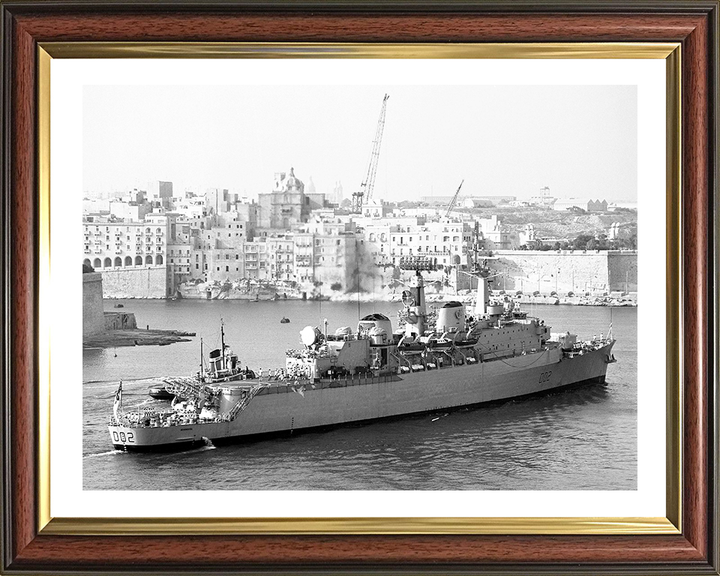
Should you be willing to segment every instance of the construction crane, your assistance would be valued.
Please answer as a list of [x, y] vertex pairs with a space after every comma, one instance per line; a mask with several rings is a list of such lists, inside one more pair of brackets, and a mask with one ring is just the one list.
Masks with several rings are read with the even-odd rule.
[[457, 201], [460, 191], [464, 182], [464, 178], [460, 184], [454, 195], [447, 208], [445, 215], [447, 218], [450, 214]]
[[374, 186], [378, 163], [380, 149], [384, 128], [387, 102], [389, 95], [385, 94], [383, 100], [379, 118], [367, 173], [364, 181], [361, 185], [360, 190], [352, 193], [352, 212], [358, 214], [362, 213], [363, 204], [368, 202], [371, 198]]

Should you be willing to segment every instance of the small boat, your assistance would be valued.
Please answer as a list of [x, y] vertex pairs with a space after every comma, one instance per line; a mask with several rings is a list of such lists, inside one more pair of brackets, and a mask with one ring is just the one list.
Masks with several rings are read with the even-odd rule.
[[115, 308], [124, 308], [124, 305], [119, 303], [114, 305]]
[[286, 317], [282, 317], [280, 321], [281, 324], [285, 324], [290, 323], [290, 319]]
[[167, 391], [164, 384], [163, 384], [150, 387], [148, 391], [149, 396], [157, 400], [172, 400], [175, 396], [175, 395]]

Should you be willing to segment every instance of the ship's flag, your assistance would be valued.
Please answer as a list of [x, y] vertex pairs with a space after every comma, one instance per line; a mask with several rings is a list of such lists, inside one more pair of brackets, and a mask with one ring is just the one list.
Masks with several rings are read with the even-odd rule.
[[122, 382], [121, 380], [115, 397], [113, 411], [115, 418], [118, 419], [119, 417], [119, 413], [122, 408]]

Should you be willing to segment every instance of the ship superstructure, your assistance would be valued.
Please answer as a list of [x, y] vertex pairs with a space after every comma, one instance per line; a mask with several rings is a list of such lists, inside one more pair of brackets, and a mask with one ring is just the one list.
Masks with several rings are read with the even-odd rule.
[[610, 334], [581, 342], [573, 333], [552, 333], [543, 321], [518, 312], [512, 303], [491, 301], [487, 271], [480, 271], [475, 306], [469, 311], [459, 302], [448, 302], [432, 312], [426, 306], [422, 272], [434, 267], [433, 261], [409, 256], [400, 263], [403, 268], [416, 271], [402, 296], [403, 308], [399, 315], [400, 325], [395, 331], [389, 318], [381, 314], [370, 314], [360, 319], [356, 328], [342, 327], [331, 333], [309, 325], [301, 331], [302, 349], [287, 351], [285, 367], [259, 375], [240, 365], [240, 361], [225, 344], [210, 353], [210, 361], [192, 378], [165, 380], [167, 390], [186, 399], [163, 411], [124, 412], [117, 407], [122, 395], [119, 389], [109, 430], [114, 447], [127, 450], [167, 449], [186, 447], [210, 440], [216, 443], [257, 435], [292, 431], [457, 407], [540, 393], [561, 387], [604, 381], [608, 364], [615, 361], [611, 351], [615, 341]]

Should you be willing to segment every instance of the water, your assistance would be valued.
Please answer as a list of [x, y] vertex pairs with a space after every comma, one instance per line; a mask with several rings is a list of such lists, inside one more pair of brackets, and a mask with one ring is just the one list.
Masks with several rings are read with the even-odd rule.
[[[421, 415], [220, 447], [211, 446], [180, 453], [140, 454], [112, 451], [106, 427], [118, 381], [123, 380], [125, 409], [138, 404], [165, 404], [148, 398], [146, 389], [155, 377], [193, 375], [199, 368], [199, 337], [203, 338], [207, 348], [219, 345], [221, 317], [225, 322], [226, 342], [252, 369], [282, 367], [286, 348], [300, 348], [298, 331], [307, 324], [318, 325], [327, 317], [331, 330], [342, 325], [356, 326], [358, 315], [357, 303], [202, 301], [123, 301], [124, 311], [135, 312], [139, 326], [196, 331], [198, 336], [187, 343], [84, 351], [84, 449], [83, 472], [85, 489], [116, 489], [118, 485], [137, 490], [249, 489], [466, 490], [629, 490], [637, 488], [637, 311], [633, 308], [615, 308], [612, 315], [617, 363], [609, 366], [606, 384], [469, 409]], [[610, 308], [555, 306], [538, 306], [530, 312], [541, 317], [556, 331], [569, 330], [585, 337], [606, 332], [610, 321]], [[360, 304], [360, 315], [383, 312], [395, 321], [398, 303]], [[278, 323], [284, 315], [291, 319], [291, 324]]]

